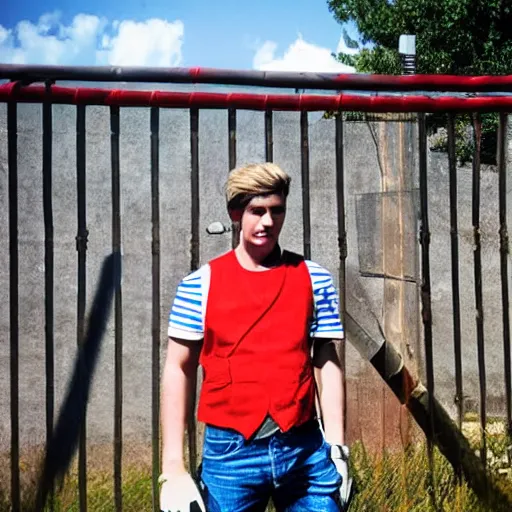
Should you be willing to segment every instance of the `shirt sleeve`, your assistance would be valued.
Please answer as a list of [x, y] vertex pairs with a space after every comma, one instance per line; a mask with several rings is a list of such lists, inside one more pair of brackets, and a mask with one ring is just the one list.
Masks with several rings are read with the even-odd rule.
[[310, 328], [310, 337], [315, 338], [344, 339], [344, 328], [341, 322], [339, 310], [339, 296], [334, 284], [332, 276], [329, 271], [314, 262], [306, 261], [310, 275], [312, 284], [314, 301], [314, 313], [312, 322]]
[[179, 284], [177, 288], [175, 297], [169, 314], [168, 329], [168, 336], [176, 338], [194, 341], [201, 340], [204, 336], [204, 320], [206, 308], [206, 297], [208, 296], [209, 280], [209, 266], [206, 265], [185, 277]]

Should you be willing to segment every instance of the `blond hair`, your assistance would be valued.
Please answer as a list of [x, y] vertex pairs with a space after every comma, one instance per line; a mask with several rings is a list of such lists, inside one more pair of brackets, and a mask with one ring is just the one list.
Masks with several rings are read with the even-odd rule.
[[226, 199], [229, 210], [243, 209], [254, 197], [275, 194], [283, 194], [285, 198], [287, 197], [291, 180], [290, 176], [283, 171], [279, 166], [273, 163], [268, 162], [259, 164], [252, 164], [232, 170], [229, 175], [226, 185]]

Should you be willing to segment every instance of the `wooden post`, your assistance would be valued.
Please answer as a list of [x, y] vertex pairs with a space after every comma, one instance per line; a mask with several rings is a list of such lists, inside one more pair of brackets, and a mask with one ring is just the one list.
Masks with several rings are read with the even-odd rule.
[[[380, 124], [379, 135], [379, 156], [381, 164], [382, 215], [381, 220], [382, 265], [384, 284], [383, 295], [383, 329], [387, 340], [402, 354], [404, 363], [417, 379], [418, 373], [417, 367], [416, 350], [418, 335], [418, 300], [416, 278], [417, 245], [415, 237], [410, 235], [415, 232], [415, 210], [412, 192], [415, 161], [414, 124], [409, 122], [385, 122]], [[400, 413], [400, 429], [403, 446], [407, 446], [410, 441], [410, 416], [403, 407]], [[383, 443], [385, 445], [386, 417], [385, 399], [383, 406]], [[384, 385], [384, 395], [389, 394], [390, 390]], [[411, 341], [416, 345], [411, 347]]]

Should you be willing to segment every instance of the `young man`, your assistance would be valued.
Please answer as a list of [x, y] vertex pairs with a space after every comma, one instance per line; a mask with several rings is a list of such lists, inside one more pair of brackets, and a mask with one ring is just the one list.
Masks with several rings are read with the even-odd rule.
[[[160, 507], [163, 512], [187, 512], [194, 501], [210, 512], [264, 512], [270, 497], [279, 511], [329, 512], [342, 510], [349, 493], [347, 464], [348, 450], [344, 443], [342, 373], [333, 342], [344, 337], [338, 309], [338, 296], [329, 272], [317, 264], [280, 248], [278, 241], [285, 218], [290, 177], [274, 163], [248, 165], [230, 172], [226, 189], [229, 217], [240, 226], [240, 242], [236, 248], [210, 261], [180, 283], [169, 317], [169, 341], [162, 381], [162, 435], [163, 441]], [[198, 420], [205, 423], [203, 455], [197, 486], [185, 469], [183, 447], [185, 427], [198, 364], [202, 366], [204, 374], [198, 409]], [[315, 396], [317, 390], [324, 432], [316, 416]]]

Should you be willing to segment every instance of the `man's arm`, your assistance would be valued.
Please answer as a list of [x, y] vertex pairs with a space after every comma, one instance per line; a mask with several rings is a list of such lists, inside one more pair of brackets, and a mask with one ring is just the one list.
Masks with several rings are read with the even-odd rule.
[[[345, 444], [343, 415], [344, 411], [344, 404], [343, 375], [334, 340], [328, 339], [317, 339], [313, 348], [313, 360], [318, 389], [320, 406], [324, 428], [324, 436], [327, 443], [331, 445], [331, 458], [338, 472], [342, 478], [339, 493], [341, 504], [341, 510], [346, 511], [349, 507], [354, 495], [353, 480], [350, 476], [348, 459], [349, 453], [348, 448]], [[337, 447], [334, 445], [342, 445]]]
[[183, 445], [188, 413], [191, 409], [191, 401], [196, 399], [192, 395], [192, 391], [195, 387], [197, 376], [198, 361], [201, 347], [200, 341], [182, 340], [169, 337], [166, 359], [162, 376], [161, 393], [162, 456], [162, 473], [179, 473], [185, 471]]
[[326, 441], [330, 444], [345, 445], [344, 430], [344, 406], [343, 373], [336, 350], [336, 346], [334, 340], [318, 338], [314, 340], [313, 351], [313, 359], [314, 369], [325, 436]]

